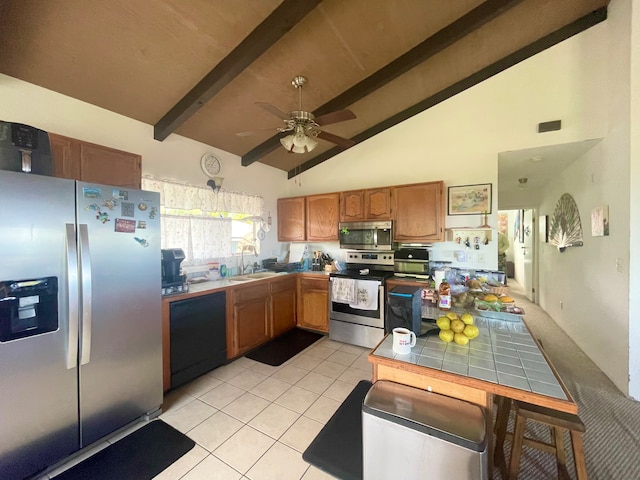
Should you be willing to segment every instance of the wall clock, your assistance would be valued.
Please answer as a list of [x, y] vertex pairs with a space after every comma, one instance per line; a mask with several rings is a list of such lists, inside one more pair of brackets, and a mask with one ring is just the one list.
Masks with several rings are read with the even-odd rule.
[[216, 176], [220, 173], [221, 169], [221, 161], [217, 156], [212, 153], [207, 153], [202, 156], [201, 163], [201, 167], [203, 171], [207, 176], [212, 177]]

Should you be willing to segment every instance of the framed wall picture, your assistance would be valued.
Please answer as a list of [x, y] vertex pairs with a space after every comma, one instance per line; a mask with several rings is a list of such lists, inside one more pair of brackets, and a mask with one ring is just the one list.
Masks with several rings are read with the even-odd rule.
[[477, 184], [473, 185], [468, 185], [448, 187], [448, 215], [479, 215], [491, 213], [492, 199], [492, 184]]
[[608, 205], [604, 205], [592, 209], [591, 218], [591, 222], [592, 236], [609, 236], [609, 210]]

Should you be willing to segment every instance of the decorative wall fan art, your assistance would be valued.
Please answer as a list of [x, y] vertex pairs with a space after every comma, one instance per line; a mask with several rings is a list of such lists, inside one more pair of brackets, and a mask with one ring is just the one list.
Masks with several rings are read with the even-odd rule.
[[551, 220], [551, 224], [549, 236], [549, 243], [557, 247], [560, 252], [564, 252], [567, 247], [578, 246], [583, 246], [583, 234], [580, 217], [577, 205], [571, 195], [565, 193], [560, 198], [557, 204]]

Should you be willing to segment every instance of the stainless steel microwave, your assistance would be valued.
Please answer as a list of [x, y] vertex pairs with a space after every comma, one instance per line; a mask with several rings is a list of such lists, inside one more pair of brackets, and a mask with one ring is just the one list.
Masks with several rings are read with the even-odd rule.
[[367, 250], [392, 250], [393, 237], [392, 234], [392, 221], [376, 221], [368, 222], [364, 221], [362, 222], [343, 222], [339, 223], [339, 234], [340, 248], [344, 249]]

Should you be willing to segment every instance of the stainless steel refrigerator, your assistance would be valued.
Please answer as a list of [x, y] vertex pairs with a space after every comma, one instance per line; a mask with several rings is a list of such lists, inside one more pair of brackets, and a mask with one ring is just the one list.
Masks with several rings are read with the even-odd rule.
[[0, 171], [0, 479], [22, 478], [40, 471], [141, 417], [157, 415], [162, 402], [161, 282], [159, 195], [153, 192], [85, 183], [38, 175]]

